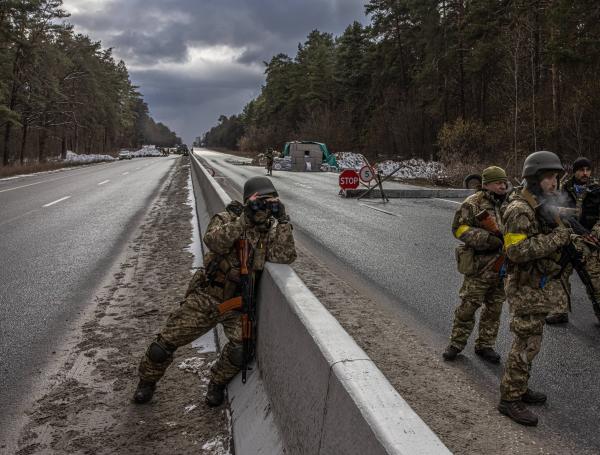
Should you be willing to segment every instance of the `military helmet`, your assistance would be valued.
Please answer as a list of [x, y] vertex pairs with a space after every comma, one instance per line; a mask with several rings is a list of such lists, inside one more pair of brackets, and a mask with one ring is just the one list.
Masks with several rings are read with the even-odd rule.
[[244, 202], [246, 202], [250, 196], [256, 194], [260, 197], [261, 196], [276, 196], [277, 198], [278, 194], [271, 180], [266, 177], [260, 176], [256, 176], [258, 177], [253, 177], [247, 180], [244, 186], [243, 193]]
[[534, 177], [539, 173], [545, 171], [558, 171], [561, 175], [565, 171], [559, 158], [555, 153], [547, 151], [539, 151], [531, 154], [525, 159], [522, 174], [522, 178], [530, 177]]

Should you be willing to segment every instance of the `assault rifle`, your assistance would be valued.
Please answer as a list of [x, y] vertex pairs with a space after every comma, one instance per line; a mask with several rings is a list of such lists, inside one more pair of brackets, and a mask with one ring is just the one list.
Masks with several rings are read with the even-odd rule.
[[[534, 206], [536, 211], [540, 216], [550, 227], [567, 226], [571, 228], [575, 234], [582, 236], [587, 242], [598, 248], [600, 244], [599, 240], [593, 236], [591, 232], [580, 223], [575, 216], [567, 211], [560, 208], [551, 206], [546, 203], [542, 203]], [[591, 301], [595, 315], [600, 321], [600, 304], [596, 298], [594, 286], [591, 278], [585, 267], [582, 254], [578, 251], [573, 243], [570, 242], [563, 248], [560, 263], [562, 273], [566, 266], [570, 263], [582, 282]]]
[[242, 376], [242, 383], [246, 383], [247, 370], [249, 369], [248, 365], [253, 358], [255, 353], [255, 336], [256, 308], [254, 290], [254, 278], [250, 271], [249, 264], [250, 260], [251, 246], [249, 240], [243, 235], [237, 242], [240, 265], [240, 281], [242, 305], [241, 304], [242, 322], [242, 339], [243, 353]]
[[224, 314], [230, 311], [240, 311], [242, 318], [242, 347], [243, 351], [242, 376], [242, 383], [246, 383], [248, 365], [254, 357], [255, 351], [256, 306], [254, 288], [254, 277], [250, 270], [250, 264], [251, 246], [249, 240], [243, 235], [236, 243], [240, 265], [240, 280], [241, 296], [237, 296], [227, 300], [218, 305], [218, 310], [220, 314]]
[[[496, 222], [487, 210], [483, 210], [474, 217], [478, 220], [481, 227], [492, 234], [503, 240], [503, 236]], [[492, 267], [495, 272], [500, 273], [505, 263], [506, 257], [503, 253], [494, 261], [494, 263]]]

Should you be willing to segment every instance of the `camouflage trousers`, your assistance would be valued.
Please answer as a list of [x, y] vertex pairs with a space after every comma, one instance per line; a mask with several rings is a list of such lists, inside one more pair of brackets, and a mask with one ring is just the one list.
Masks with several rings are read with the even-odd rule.
[[461, 303], [455, 308], [450, 344], [456, 348], [462, 350], [473, 330], [475, 323], [475, 312], [482, 306], [479, 322], [479, 334], [475, 344], [476, 348], [493, 347], [498, 333], [502, 308], [505, 297], [503, 282], [496, 273], [490, 271], [480, 276], [465, 276], [462, 286], [459, 292]]
[[[229, 341], [223, 348], [218, 359], [211, 369], [211, 380], [218, 384], [226, 384], [240, 371], [241, 333], [241, 317], [239, 313], [231, 311], [221, 315], [217, 308], [217, 300], [198, 290], [190, 293], [181, 303], [179, 307], [170, 314], [164, 327], [158, 336], [158, 342], [172, 350], [190, 343], [215, 327], [218, 323], [222, 324], [225, 334]], [[147, 351], [139, 364], [139, 374], [141, 379], [154, 382], [158, 381], [163, 375], [173, 360], [172, 354], [165, 362], [158, 363], [151, 360]]]
[[511, 316], [510, 329], [513, 335], [513, 342], [505, 366], [500, 388], [501, 400], [514, 401], [519, 400], [527, 390], [533, 361], [541, 349], [543, 329], [548, 310], [556, 307], [556, 302], [567, 298], [564, 286], [559, 279], [552, 279], [542, 289], [524, 285], [517, 287], [514, 282], [508, 281], [506, 290]]

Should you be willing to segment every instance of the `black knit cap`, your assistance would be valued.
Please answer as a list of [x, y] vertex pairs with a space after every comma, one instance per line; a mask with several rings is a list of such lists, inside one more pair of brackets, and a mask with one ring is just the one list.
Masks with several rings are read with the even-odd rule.
[[575, 172], [579, 169], [583, 168], [584, 167], [592, 168], [592, 165], [590, 160], [584, 157], [578, 157], [573, 163], [573, 172]]

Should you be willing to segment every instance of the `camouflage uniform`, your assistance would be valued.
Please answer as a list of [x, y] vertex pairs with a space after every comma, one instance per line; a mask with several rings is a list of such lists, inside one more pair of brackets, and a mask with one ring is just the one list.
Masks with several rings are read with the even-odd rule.
[[475, 343], [476, 348], [493, 348], [497, 336], [502, 308], [505, 297], [502, 280], [498, 270], [494, 270], [494, 266], [501, 254], [502, 241], [498, 237], [481, 227], [475, 216], [484, 210], [488, 212], [502, 231], [500, 212], [501, 202], [496, 199], [493, 193], [485, 190], [481, 190], [466, 199], [455, 214], [452, 228], [453, 234], [465, 244], [456, 251], [459, 262], [461, 254], [473, 254], [473, 265], [470, 270], [466, 270], [464, 280], [459, 293], [461, 302], [455, 310], [450, 345], [459, 350], [464, 348], [475, 324], [475, 314], [478, 308], [483, 305], [479, 322], [479, 335]]
[[510, 328], [514, 337], [501, 382], [501, 399], [510, 402], [520, 400], [527, 390], [532, 362], [540, 350], [545, 317], [552, 308], [567, 301], [568, 296], [565, 290], [564, 277], [561, 278], [560, 251], [570, 240], [570, 231], [563, 227], [552, 229], [541, 221], [522, 192], [528, 190], [517, 190], [513, 195], [503, 215], [505, 230], [505, 250], [509, 260], [505, 289], [511, 316]]
[[[239, 312], [231, 311], [221, 314], [216, 306], [222, 302], [240, 294], [239, 284], [240, 266], [236, 242], [244, 233], [252, 247], [252, 272], [259, 272], [263, 270], [266, 261], [278, 263], [292, 263], [296, 257], [296, 253], [291, 224], [286, 222], [280, 223], [271, 217], [270, 226], [262, 232], [250, 223], [244, 212], [239, 216], [241, 203], [229, 205], [228, 210], [215, 215], [211, 220], [204, 236], [204, 242], [210, 251], [204, 256], [204, 266], [195, 273], [189, 286], [185, 298], [169, 317], [163, 329], [158, 336], [157, 342], [171, 351], [189, 343], [221, 323], [229, 341], [224, 347], [218, 360], [211, 369], [211, 380], [216, 384], [226, 384], [240, 371], [241, 359], [241, 317]], [[156, 362], [151, 359], [147, 350], [139, 366], [140, 378], [145, 381], [156, 382], [161, 378], [173, 359], [172, 354], [163, 362]]]
[[[568, 207], [577, 209], [577, 217], [584, 227], [591, 230], [594, 235], [599, 238], [600, 232], [599, 214], [600, 206], [600, 186], [596, 181], [592, 180], [586, 185], [576, 185], [574, 176], [572, 176], [563, 182], [563, 192], [568, 198]], [[587, 248], [582, 242], [577, 242], [578, 249], [585, 255], [585, 268], [593, 282], [596, 299], [600, 299], [600, 252], [596, 249]], [[558, 299], [556, 307], [551, 310], [550, 314], [566, 314], [570, 308], [570, 299]], [[564, 280], [568, 293], [570, 297], [570, 287], [569, 278], [573, 271], [572, 266], [568, 265], [565, 269], [564, 276]]]
[[272, 170], [274, 159], [274, 153], [272, 149], [268, 149], [265, 154], [266, 160], [266, 166], [267, 172], [268, 172], [270, 176], [272, 174]]

